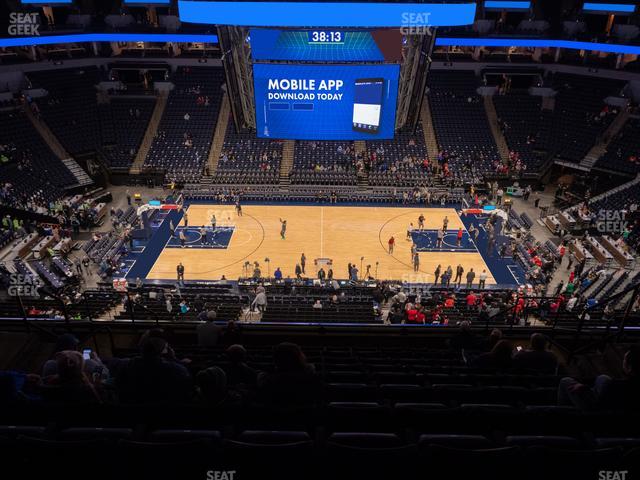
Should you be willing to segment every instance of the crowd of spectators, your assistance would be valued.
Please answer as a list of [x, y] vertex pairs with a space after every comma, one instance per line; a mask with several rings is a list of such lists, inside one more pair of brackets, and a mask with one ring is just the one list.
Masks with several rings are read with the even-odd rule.
[[[193, 402], [209, 406], [256, 403], [278, 406], [315, 405], [322, 401], [325, 386], [314, 364], [308, 361], [302, 349], [294, 343], [285, 342], [273, 346], [272, 368], [262, 371], [249, 365], [249, 347], [229, 342], [239, 339], [232, 331], [227, 339], [224, 331], [219, 338], [226, 347], [223, 358], [208, 365], [177, 356], [163, 330], [151, 330], [144, 333], [139, 343], [139, 354], [123, 358], [102, 359], [92, 350], [81, 351], [78, 339], [69, 333], [59, 336], [53, 356], [45, 362], [39, 374], [29, 374], [20, 390], [3, 388], [3, 401], [16, 403], [43, 402], [70, 406], [119, 402], [130, 404], [180, 403]], [[461, 322], [458, 331], [449, 338], [449, 349], [460, 354], [465, 366], [489, 372], [559, 375], [565, 370], [564, 361], [550, 349], [548, 339], [540, 333], [532, 334], [528, 345], [519, 345], [505, 337], [502, 331], [495, 329], [485, 336], [475, 333], [467, 322]], [[640, 397], [638, 345], [632, 345], [624, 355], [623, 366], [624, 377], [616, 379], [606, 375], [598, 375], [592, 387], [570, 377], [562, 378], [558, 385], [558, 404], [574, 406], [585, 412], [607, 409], [637, 410]]]

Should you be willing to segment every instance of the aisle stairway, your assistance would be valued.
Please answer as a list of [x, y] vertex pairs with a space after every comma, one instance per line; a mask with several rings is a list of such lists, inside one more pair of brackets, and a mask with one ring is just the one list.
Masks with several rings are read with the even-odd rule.
[[[357, 173], [358, 189], [363, 190], [368, 189], [369, 185], [369, 179], [368, 172], [363, 171]], [[357, 157], [359, 155], [366, 156], [367, 151], [366, 142], [361, 140], [353, 142], [354, 146], [354, 151]]]
[[58, 139], [49, 128], [45, 122], [35, 116], [31, 109], [25, 105], [23, 109], [27, 117], [51, 150], [64, 164], [76, 179], [76, 183], [67, 187], [68, 189], [87, 186], [93, 184], [92, 180], [84, 170], [71, 156], [62, 145]]
[[218, 161], [222, 151], [231, 113], [229, 100], [226, 92], [223, 96], [217, 123], [213, 136], [212, 144], [209, 153], [207, 164], [209, 168], [209, 174], [213, 175], [217, 168]]
[[629, 111], [625, 110], [620, 111], [616, 117], [605, 131], [599, 140], [588, 152], [580, 163], [580, 166], [590, 170], [598, 160], [601, 157], [606, 153], [608, 145], [617, 135], [621, 131], [630, 115]]
[[425, 97], [422, 104], [420, 115], [423, 132], [426, 146], [427, 146], [427, 154], [429, 159], [431, 160], [436, 158], [439, 150], [438, 143], [434, 127], [428, 98]]
[[71, 157], [62, 159], [62, 161], [70, 172], [72, 173], [78, 183], [69, 188], [83, 187], [88, 186], [93, 184], [93, 181], [80, 165]]
[[354, 141], [354, 151], [356, 155], [360, 154], [365, 155], [366, 153], [366, 142], [361, 140], [359, 141]]
[[509, 149], [506, 141], [498, 123], [498, 116], [493, 101], [493, 97], [484, 95], [483, 99], [488, 121], [502, 162], [507, 163], [509, 159]]
[[292, 168], [293, 168], [295, 151], [295, 140], [285, 140], [283, 144], [282, 155], [282, 159], [280, 167], [280, 182], [279, 182], [281, 186], [288, 186], [290, 183], [290, 176]]
[[144, 164], [147, 155], [150, 149], [157, 132], [158, 127], [167, 103], [168, 93], [164, 92], [156, 99], [156, 104], [139, 149], [129, 171], [132, 174], [136, 174], [140, 172]]
[[62, 145], [57, 138], [49, 128], [46, 122], [36, 117], [28, 106], [26, 104], [23, 109], [26, 115], [40, 135], [45, 141], [53, 153], [61, 160], [71, 156]]

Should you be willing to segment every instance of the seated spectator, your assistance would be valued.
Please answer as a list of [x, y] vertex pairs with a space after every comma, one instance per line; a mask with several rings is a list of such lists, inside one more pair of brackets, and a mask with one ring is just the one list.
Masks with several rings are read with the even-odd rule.
[[42, 391], [42, 397], [45, 402], [76, 405], [94, 404], [101, 403], [102, 399], [99, 389], [93, 385], [84, 372], [84, 359], [80, 352], [69, 350], [57, 352], [55, 359], [57, 366], [56, 368], [57, 374], [46, 378]]
[[192, 392], [192, 381], [188, 370], [180, 363], [173, 358], [172, 352], [166, 340], [157, 334], [150, 333], [141, 341], [141, 355], [137, 357], [127, 360], [116, 378], [116, 386], [121, 401], [133, 403], [144, 402], [186, 401], [191, 400]]
[[198, 315], [198, 320], [204, 320], [205, 323], [200, 324], [196, 327], [196, 331], [198, 339], [198, 345], [201, 346], [210, 347], [215, 346], [218, 342], [222, 330], [221, 326], [214, 324], [218, 314], [212, 309], [210, 308], [205, 310]]
[[228, 320], [226, 328], [222, 336], [222, 343], [227, 345], [242, 344], [242, 333], [241, 328], [234, 320]]
[[321, 399], [321, 384], [312, 365], [308, 363], [304, 354], [298, 345], [292, 343], [284, 342], [275, 347], [274, 355], [275, 373], [261, 374], [258, 378], [258, 397], [263, 403], [282, 406], [287, 405], [310, 405]]
[[503, 335], [501, 329], [494, 328], [489, 335], [489, 336], [483, 344], [482, 350], [488, 352], [492, 350], [497, 343], [501, 340]]
[[0, 406], [9, 407], [25, 404], [31, 397], [36, 397], [40, 386], [40, 376], [33, 374], [25, 374], [13, 371], [0, 371]]
[[404, 314], [402, 309], [400, 305], [395, 302], [391, 307], [388, 314], [388, 322], [392, 324], [401, 324], [404, 319]]
[[500, 371], [508, 370], [512, 367], [513, 363], [512, 357], [513, 349], [511, 342], [504, 340], [498, 341], [490, 352], [479, 355], [475, 360], [473, 364], [474, 367], [495, 370], [502, 370]]
[[231, 386], [243, 385], [250, 386], [255, 386], [257, 379], [257, 371], [247, 365], [246, 360], [247, 353], [245, 348], [241, 345], [235, 344], [228, 347], [226, 351], [226, 355], [230, 363], [225, 368], [225, 372], [227, 376], [227, 383]]
[[610, 410], [637, 411], [640, 407], [640, 344], [630, 346], [623, 359], [623, 371], [626, 378], [614, 379], [607, 375], [599, 375], [595, 380], [593, 386], [585, 385], [570, 377], [563, 378], [558, 387], [558, 405], [572, 405], [583, 411]]
[[480, 340], [471, 330], [471, 326], [470, 322], [465, 320], [460, 323], [459, 332], [454, 336], [450, 340], [449, 344], [452, 349], [459, 350], [477, 349], [480, 344]]
[[[51, 360], [46, 361], [42, 369], [42, 376], [45, 377], [56, 375], [58, 374], [58, 362], [56, 358], [57, 353], [64, 351], [78, 351], [80, 343], [76, 336], [70, 334], [63, 334], [58, 337], [54, 352], [54, 356]], [[83, 364], [84, 372], [91, 380], [98, 378], [103, 381], [109, 379], [109, 371], [96, 354], [92, 352], [89, 359], [85, 359]]]
[[220, 367], [214, 366], [200, 371], [196, 376], [196, 382], [199, 399], [204, 403], [210, 406], [220, 405], [230, 399], [227, 387], [227, 378], [225, 373]]
[[454, 308], [455, 306], [455, 299], [454, 295], [449, 295], [451, 296], [447, 297], [444, 303], [444, 307], [447, 308]]
[[547, 349], [547, 341], [544, 335], [537, 333], [533, 333], [530, 339], [530, 348], [519, 352], [514, 357], [514, 367], [520, 370], [530, 371], [534, 371], [538, 373], [551, 374], [556, 373], [558, 366], [558, 359], [552, 352]]

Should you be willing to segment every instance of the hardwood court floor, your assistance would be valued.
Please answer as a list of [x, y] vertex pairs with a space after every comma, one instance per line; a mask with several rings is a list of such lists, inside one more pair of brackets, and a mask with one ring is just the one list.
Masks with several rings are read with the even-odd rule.
[[[441, 229], [445, 215], [449, 220], [448, 228], [453, 235], [463, 225], [455, 210], [450, 208], [394, 208], [327, 206], [244, 205], [242, 218], [237, 216], [232, 205], [195, 205], [188, 207], [189, 226], [209, 225], [212, 214], [216, 215], [218, 226], [233, 225], [235, 230], [227, 249], [195, 249], [165, 248], [157, 259], [147, 277], [151, 279], [172, 279], [176, 277], [176, 265], [181, 262], [185, 265], [185, 280], [218, 280], [223, 274], [228, 279], [235, 279], [246, 274], [243, 270], [244, 263], [258, 261], [264, 276], [279, 267], [285, 276], [294, 276], [295, 267], [304, 251], [307, 259], [306, 276], [315, 276], [317, 271], [313, 261], [317, 258], [332, 258], [335, 278], [347, 278], [348, 262], [355, 263], [359, 270], [363, 256], [361, 275], [365, 273], [367, 265], [371, 265], [371, 274], [375, 275], [375, 265], [378, 260], [377, 278], [413, 282], [432, 282], [434, 269], [440, 264], [444, 270], [450, 264], [454, 270], [460, 262], [467, 272], [471, 267], [479, 274], [484, 268], [489, 273], [487, 284], [495, 284], [494, 279], [480, 253], [462, 252], [420, 252], [420, 271], [414, 274], [410, 254], [411, 242], [406, 239], [406, 232], [411, 221], [417, 228], [417, 218], [422, 213], [426, 217], [425, 229]], [[287, 220], [286, 240], [280, 238], [280, 218]], [[388, 254], [387, 245], [391, 235], [395, 236], [396, 244], [393, 255]], [[270, 266], [265, 262], [265, 258], [270, 258]]]

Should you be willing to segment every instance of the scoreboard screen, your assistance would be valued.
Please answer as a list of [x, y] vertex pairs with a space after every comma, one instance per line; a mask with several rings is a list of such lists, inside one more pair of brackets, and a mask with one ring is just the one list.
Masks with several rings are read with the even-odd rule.
[[257, 135], [262, 138], [312, 140], [369, 140], [390, 139], [394, 136], [399, 70], [399, 65], [386, 64], [372, 65], [349, 65], [253, 64]]
[[253, 61], [291, 61], [364, 62], [368, 61], [381, 62], [400, 62], [402, 52], [402, 37], [398, 29], [356, 30], [323, 29], [301, 30], [284, 30], [255, 28], [250, 30], [249, 36]]

